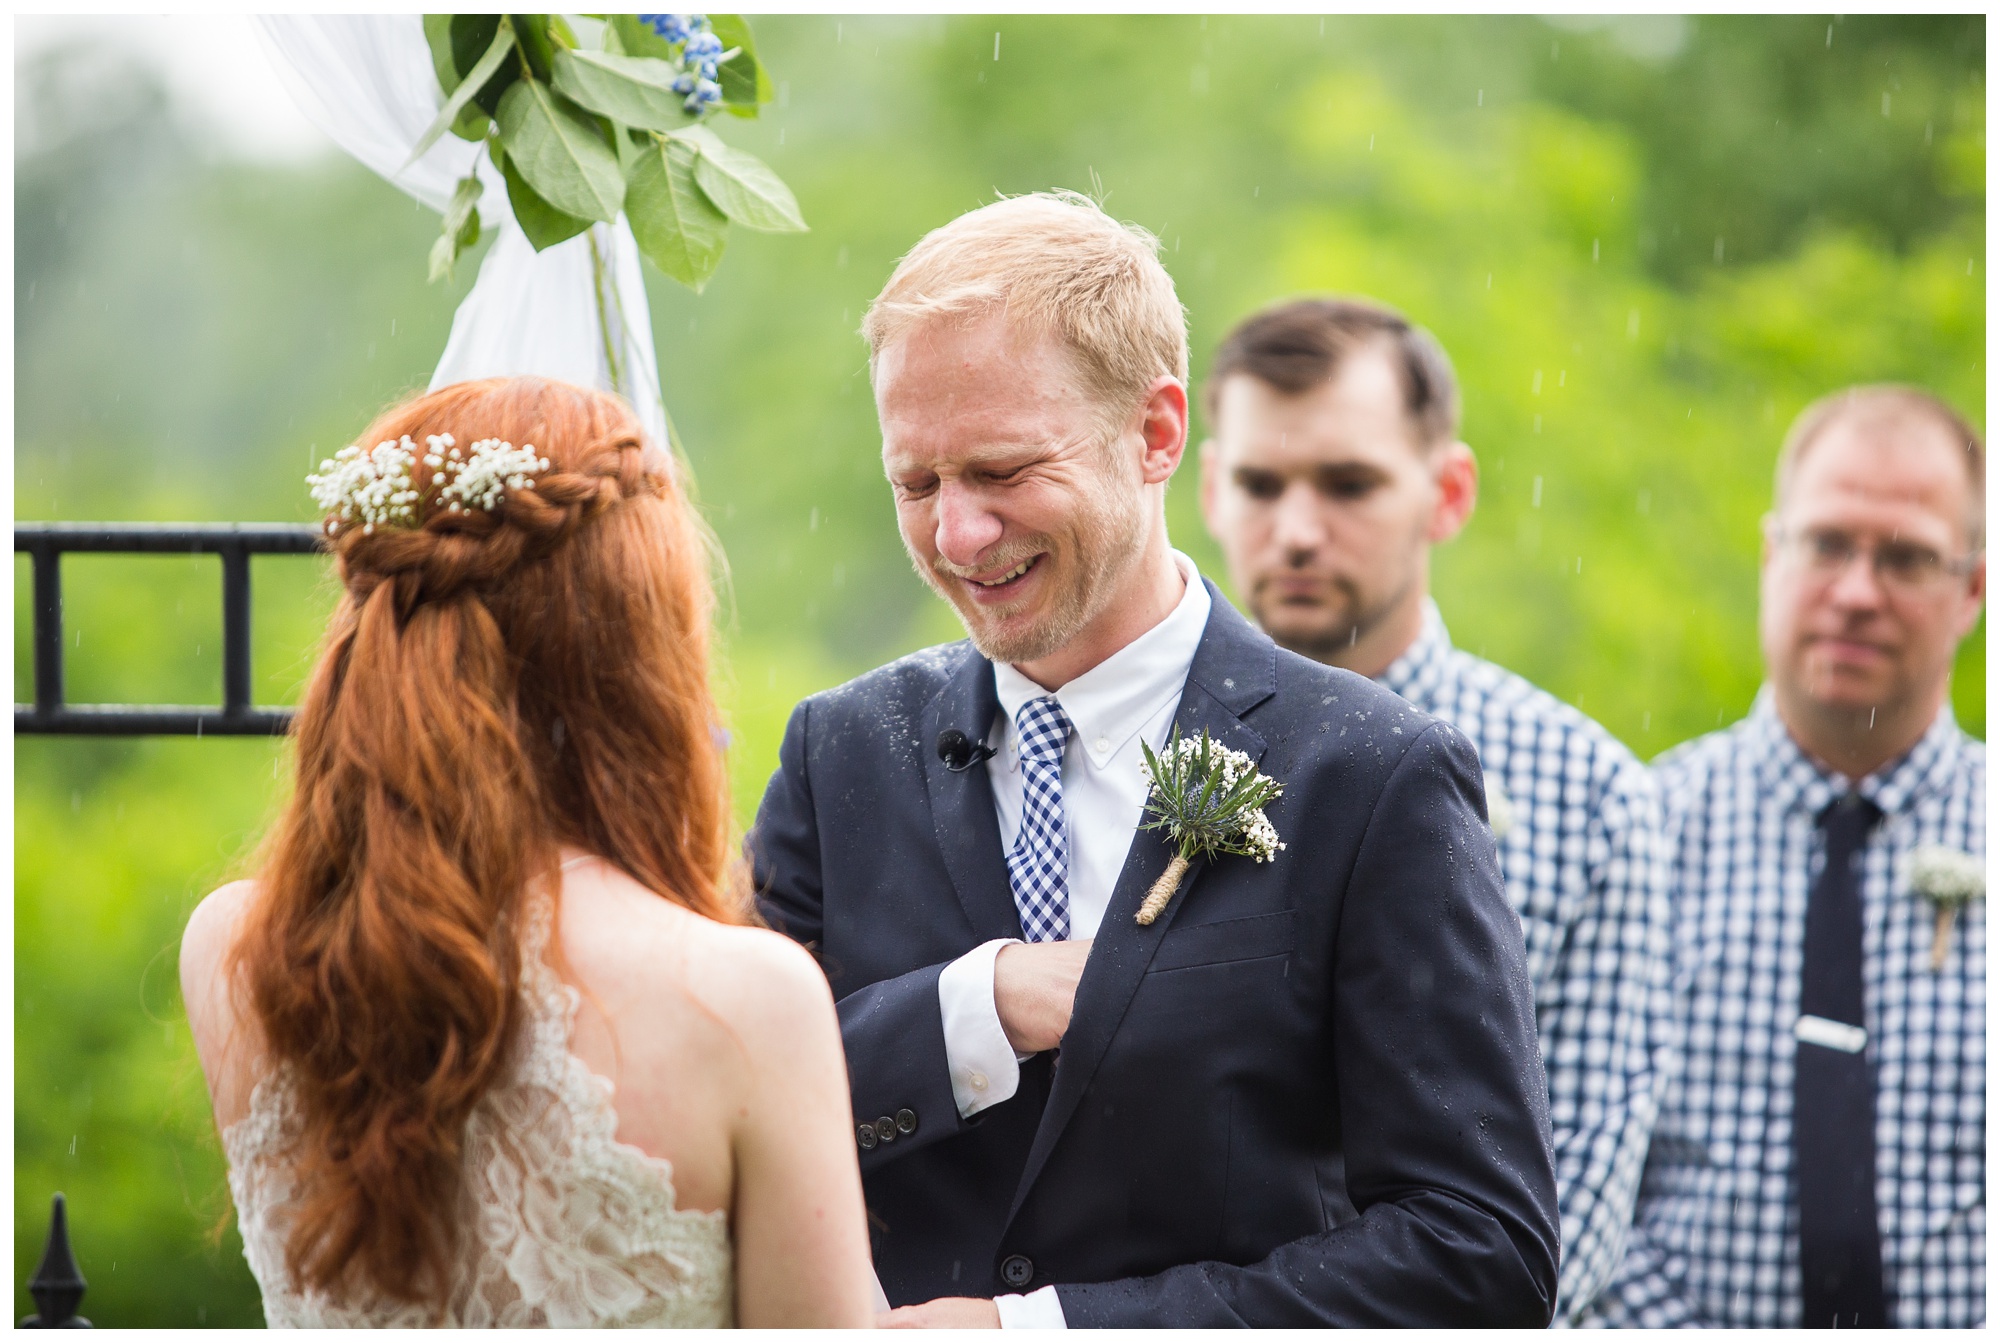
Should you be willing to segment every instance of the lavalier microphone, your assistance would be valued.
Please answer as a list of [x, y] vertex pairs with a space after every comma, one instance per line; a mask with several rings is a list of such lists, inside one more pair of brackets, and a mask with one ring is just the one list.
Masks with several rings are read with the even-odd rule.
[[952, 728], [941, 731], [936, 742], [936, 750], [939, 758], [950, 772], [962, 772], [998, 753], [983, 743], [974, 744], [960, 729]]

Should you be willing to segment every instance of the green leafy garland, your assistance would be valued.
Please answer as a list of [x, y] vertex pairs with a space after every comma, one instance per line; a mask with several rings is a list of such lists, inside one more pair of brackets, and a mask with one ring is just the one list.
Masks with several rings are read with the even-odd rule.
[[[668, 275], [699, 292], [717, 268], [731, 222], [762, 232], [801, 232], [807, 230], [792, 192], [762, 160], [728, 145], [704, 123], [713, 110], [751, 118], [773, 94], [746, 21], [738, 15], [603, 16], [600, 49], [585, 49], [562, 15], [425, 15], [422, 23], [446, 102], [410, 157], [415, 162], [447, 131], [485, 146], [505, 182], [514, 217], [537, 252], [626, 214], [641, 252]], [[451, 275], [457, 259], [479, 240], [480, 179], [471, 173], [458, 183], [429, 259], [432, 281]]]

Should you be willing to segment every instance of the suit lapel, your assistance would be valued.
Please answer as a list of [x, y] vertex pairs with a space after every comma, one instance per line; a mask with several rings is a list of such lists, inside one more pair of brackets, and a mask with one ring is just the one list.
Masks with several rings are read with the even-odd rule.
[[[1175, 851], [1163, 831], [1138, 829], [1135, 834], [1078, 986], [1069, 1029], [1063, 1040], [1047, 1102], [1008, 1218], [1017, 1215], [1109, 1046], [1165, 933], [1187, 901], [1197, 899], [1209, 863], [1198, 858], [1161, 915], [1149, 926], [1137, 925], [1136, 914], [1151, 886], [1168, 865]], [[1183, 737], [1199, 735], [1204, 729], [1222, 744], [1261, 762], [1267, 743], [1239, 717], [1275, 690], [1275, 646], [1236, 612], [1210, 584], [1211, 615], [1173, 723]]]
[[942, 731], [956, 727], [974, 742], [984, 741], [998, 709], [991, 663], [968, 646], [962, 667], [924, 709], [919, 746], [937, 839], [957, 896], [979, 942], [1022, 936], [999, 834], [996, 807], [986, 766], [979, 764], [957, 773], [949, 770], [936, 754], [934, 744]]

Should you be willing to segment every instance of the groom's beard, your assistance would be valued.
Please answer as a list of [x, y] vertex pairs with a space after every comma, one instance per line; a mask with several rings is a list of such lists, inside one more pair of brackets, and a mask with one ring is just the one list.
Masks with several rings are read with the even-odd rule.
[[[955, 608], [976, 649], [991, 661], [1017, 664], [1034, 662], [1061, 650], [1108, 607], [1120, 582], [1145, 547], [1146, 531], [1143, 491], [1119, 489], [1116, 483], [1107, 482], [1087, 495], [1061, 532], [1034, 534], [1007, 542], [975, 570], [965, 570], [939, 555], [927, 565], [912, 552], [913, 563], [926, 582]], [[1039, 554], [1038, 567], [1047, 566], [1048, 594], [998, 606], [982, 606], [974, 602], [954, 578], [1011, 567]], [[1025, 601], [1042, 600], [1045, 610], [1030, 624], [1015, 622]]]

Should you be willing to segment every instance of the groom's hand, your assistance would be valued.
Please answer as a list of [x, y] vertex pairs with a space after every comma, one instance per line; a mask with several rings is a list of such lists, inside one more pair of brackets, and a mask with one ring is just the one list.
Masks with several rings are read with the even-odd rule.
[[1019, 1053], [1037, 1053], [1056, 1048], [1067, 1030], [1080, 977], [1093, 942], [1087, 940], [1010, 944], [1001, 949], [994, 963], [994, 1001], [999, 1018], [1010, 1044]]
[[877, 1327], [917, 1329], [932, 1328], [986, 1328], [997, 1329], [1001, 1327], [997, 1306], [989, 1299], [948, 1297], [935, 1299], [922, 1304], [898, 1308], [877, 1316]]

